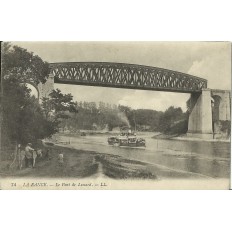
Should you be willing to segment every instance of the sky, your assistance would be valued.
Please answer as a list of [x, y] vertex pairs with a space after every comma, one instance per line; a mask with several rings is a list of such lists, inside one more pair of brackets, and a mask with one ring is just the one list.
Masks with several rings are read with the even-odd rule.
[[[163, 68], [181, 72], [207, 79], [208, 81], [208, 88], [217, 89], [223, 89], [227, 90], [231, 89], [231, 45], [227, 42], [12, 42], [38, 55], [44, 60], [51, 63], [56, 62], [113, 62], [139, 64]], [[55, 88], [59, 88], [65, 93], [71, 93], [76, 101], [102, 101], [114, 104], [121, 104], [129, 106], [136, 109], [141, 108], [160, 110], [164, 111], [170, 106], [180, 107], [186, 111], [186, 102], [190, 94], [137, 90], [121, 89], [101, 87], [92, 87], [73, 85], [55, 84]]]

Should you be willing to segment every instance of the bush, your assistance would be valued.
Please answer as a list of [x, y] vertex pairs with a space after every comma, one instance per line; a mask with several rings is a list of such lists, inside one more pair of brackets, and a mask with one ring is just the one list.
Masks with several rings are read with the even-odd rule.
[[183, 120], [179, 122], [172, 126], [171, 127], [167, 133], [170, 134], [176, 134], [178, 135], [187, 133], [188, 127], [188, 120], [186, 119], [184, 120]]

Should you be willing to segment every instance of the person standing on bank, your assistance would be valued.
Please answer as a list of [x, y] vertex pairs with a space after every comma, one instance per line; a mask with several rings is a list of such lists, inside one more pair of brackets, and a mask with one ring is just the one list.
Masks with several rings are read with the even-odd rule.
[[25, 167], [33, 166], [33, 153], [34, 149], [32, 148], [32, 144], [30, 143], [29, 142], [25, 148]]

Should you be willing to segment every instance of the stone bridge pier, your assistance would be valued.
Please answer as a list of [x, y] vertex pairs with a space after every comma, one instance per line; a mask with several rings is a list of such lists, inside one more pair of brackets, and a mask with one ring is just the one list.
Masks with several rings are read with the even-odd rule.
[[224, 90], [203, 89], [201, 93], [192, 93], [190, 100], [190, 112], [188, 124], [188, 130], [187, 134], [189, 137], [193, 137], [207, 139], [212, 139], [216, 137], [221, 137], [218, 135], [223, 133], [222, 129], [222, 125], [225, 121], [230, 122], [230, 114], [231, 110], [230, 103], [230, 91]]
[[39, 104], [40, 103], [42, 103], [42, 98], [44, 97], [48, 98], [50, 93], [51, 93], [53, 89], [54, 91], [54, 78], [53, 74], [49, 74], [49, 76], [47, 80], [44, 84], [40, 83], [39, 83], [37, 87], [38, 93]]

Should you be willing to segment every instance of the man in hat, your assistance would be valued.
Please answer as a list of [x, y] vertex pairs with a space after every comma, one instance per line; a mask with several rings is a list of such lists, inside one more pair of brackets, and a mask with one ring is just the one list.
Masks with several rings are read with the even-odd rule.
[[25, 148], [25, 167], [27, 167], [31, 165], [32, 167], [33, 163], [33, 153], [34, 149], [32, 148], [32, 144], [30, 143], [29, 142]]

